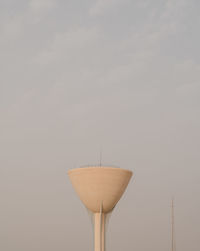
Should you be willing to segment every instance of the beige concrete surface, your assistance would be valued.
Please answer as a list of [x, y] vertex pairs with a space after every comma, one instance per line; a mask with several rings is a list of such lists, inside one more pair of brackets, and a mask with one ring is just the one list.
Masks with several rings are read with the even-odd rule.
[[68, 174], [73, 186], [81, 200], [88, 209], [94, 213], [99, 212], [101, 204], [103, 202], [103, 212], [107, 213], [113, 209], [123, 194], [127, 186], [132, 175], [131, 171], [119, 168], [113, 167], [108, 167], [103, 166], [99, 167], [86, 167], [68, 170]]

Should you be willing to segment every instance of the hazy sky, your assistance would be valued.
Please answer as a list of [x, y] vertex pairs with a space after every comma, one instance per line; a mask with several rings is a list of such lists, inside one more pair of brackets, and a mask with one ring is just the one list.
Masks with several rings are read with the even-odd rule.
[[200, 0], [65, 0], [0, 0], [0, 130], [0, 251], [40, 251], [93, 250], [91, 224], [85, 209], [75, 194], [67, 176], [67, 169], [89, 164], [98, 164], [101, 148], [103, 164], [114, 165], [133, 170], [134, 174], [125, 195], [116, 208], [110, 220], [108, 231], [108, 251], [134, 250], [139, 251], [170, 251], [170, 209], [171, 197], [175, 196], [175, 219], [177, 251], [200, 251], [200, 245], [200, 93]]

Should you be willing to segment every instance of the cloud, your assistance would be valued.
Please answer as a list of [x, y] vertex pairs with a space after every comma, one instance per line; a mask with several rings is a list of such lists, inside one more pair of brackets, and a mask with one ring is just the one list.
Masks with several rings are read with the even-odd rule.
[[2, 25], [2, 31], [1, 29], [2, 35], [2, 40], [9, 39], [14, 39], [20, 35], [20, 34], [23, 30], [23, 16], [22, 16], [14, 15], [16, 16], [9, 17], [5, 17], [4, 21]]
[[60, 61], [61, 62], [64, 58], [68, 61], [72, 59], [73, 61], [72, 57], [76, 57], [80, 52], [80, 56], [78, 64], [83, 60], [81, 57], [81, 52], [83, 52], [87, 49], [88, 51], [89, 49], [95, 41], [97, 41], [98, 34], [95, 29], [78, 28], [76, 29], [65, 32], [55, 34], [55, 35], [49, 46], [42, 51], [37, 54], [34, 60], [38, 63], [46, 65], [51, 64], [56, 61]]
[[43, 12], [51, 9], [55, 7], [56, 5], [56, 1], [54, 0], [31, 0], [29, 3], [29, 5], [32, 10], [32, 11], [39, 12]]
[[18, 9], [14, 11], [7, 12], [5, 11], [7, 10], [2, 8], [2, 14], [0, 17], [0, 27], [1, 37], [6, 43], [9, 39], [11, 40], [16, 38], [20, 36], [28, 28], [33, 24], [39, 23], [45, 16], [48, 12], [52, 10], [56, 7], [57, 3], [55, 0], [31, 0], [26, 4], [24, 4], [23, 9]]
[[123, 0], [97, 0], [95, 4], [90, 8], [89, 13], [92, 16], [97, 16], [103, 14], [104, 12], [113, 8], [115, 8], [115, 6], [117, 6], [121, 4], [123, 4], [128, 1], [127, 0], [121, 1]]
[[[180, 5], [176, 4], [174, 8], [170, 5], [166, 4], [156, 17], [154, 15], [150, 15], [148, 22], [142, 23], [138, 29], [133, 29], [124, 36], [120, 36], [118, 39], [114, 36], [105, 32], [105, 27], [96, 23], [87, 26], [86, 24], [73, 25], [62, 31], [52, 33], [49, 40], [41, 47], [30, 56], [28, 63], [37, 72], [41, 72], [39, 77], [43, 83], [32, 88], [35, 89], [33, 97], [40, 93], [42, 88], [51, 89], [45, 98], [47, 107], [55, 107], [52, 100], [56, 100], [55, 93], [60, 98], [56, 101], [61, 111], [65, 105], [73, 104], [79, 101], [85, 103], [96, 100], [98, 104], [103, 98], [105, 103], [109, 104], [110, 95], [117, 100], [126, 100], [126, 95], [128, 95], [131, 103], [131, 94], [135, 93], [142, 97], [142, 91], [151, 101], [151, 97], [158, 93], [162, 86], [164, 91], [175, 89], [187, 78], [185, 75], [190, 76], [195, 63], [190, 67], [178, 67], [179, 63], [178, 59], [174, 58], [173, 61], [163, 54], [161, 57], [160, 52], [164, 52], [166, 41], [178, 31], [183, 26], [185, 14], [187, 9], [187, 4], [182, 5], [183, 14], [178, 15]], [[27, 108], [25, 103], [34, 103], [33, 99], [29, 98], [26, 95], [22, 104], [20, 96], [19, 101], [19, 111]], [[33, 9], [38, 8], [42, 10], [53, 8], [53, 4], [41, 5], [35, 1]], [[108, 5], [104, 2], [106, 8], [120, 3], [120, 1], [111, 1]], [[177, 73], [176, 78], [171, 73], [173, 67]], [[64, 95], [65, 91], [71, 94], [71, 97]], [[87, 92], [93, 96], [87, 100]], [[44, 105], [42, 97], [40, 98], [41, 107]], [[141, 104], [138, 98], [134, 96], [134, 100]], [[172, 11], [174, 13], [172, 20], [170, 19]], [[173, 30], [170, 26], [174, 23]], [[162, 95], [166, 95], [163, 90]], [[152, 12], [155, 13], [154, 8]], [[23, 20], [25, 26], [25, 19]]]

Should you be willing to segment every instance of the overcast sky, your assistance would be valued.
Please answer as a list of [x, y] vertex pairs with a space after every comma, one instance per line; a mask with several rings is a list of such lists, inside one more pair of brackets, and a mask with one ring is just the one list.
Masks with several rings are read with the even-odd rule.
[[175, 226], [177, 251], [200, 251], [200, 245], [200, 93], [200, 0], [194, 0], [36, 0], [0, 0], [0, 171], [0, 251], [40, 251], [93, 250], [92, 227], [86, 210], [77, 197], [67, 177], [67, 169], [89, 164], [98, 164], [101, 150], [103, 164], [119, 166], [133, 171], [134, 175], [125, 194], [114, 211], [108, 226], [108, 251], [134, 250], [139, 251], [171, 251], [170, 226], [170, 206], [172, 195], [175, 199]]

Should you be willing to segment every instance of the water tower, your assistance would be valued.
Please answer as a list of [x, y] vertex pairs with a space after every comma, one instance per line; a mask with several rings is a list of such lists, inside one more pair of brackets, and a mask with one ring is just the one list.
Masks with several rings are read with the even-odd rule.
[[92, 167], [85, 167], [72, 169], [67, 172], [69, 176], [73, 186], [79, 197], [87, 209], [93, 214], [94, 230], [94, 251], [105, 251], [105, 223], [107, 214], [111, 212], [123, 194], [127, 186], [132, 175], [131, 171], [119, 168], [114, 167], [100, 166], [96, 166]]

